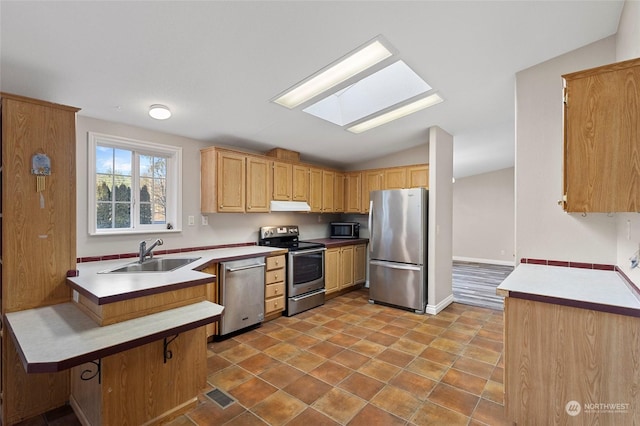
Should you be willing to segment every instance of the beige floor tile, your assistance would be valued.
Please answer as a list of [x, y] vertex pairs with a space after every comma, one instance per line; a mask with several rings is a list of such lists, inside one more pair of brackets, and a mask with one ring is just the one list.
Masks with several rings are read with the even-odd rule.
[[466, 373], [456, 369], [450, 368], [441, 379], [441, 383], [445, 383], [468, 392], [476, 395], [481, 396], [485, 389], [485, 385], [487, 384], [487, 380], [471, 374]]
[[214, 374], [208, 376], [207, 381], [214, 387], [220, 388], [221, 390], [226, 391], [242, 383], [247, 381], [253, 377], [253, 375], [247, 371], [236, 365], [233, 365], [225, 369]]
[[357, 372], [355, 372], [340, 383], [339, 387], [367, 401], [371, 400], [385, 385], [383, 382]]
[[351, 345], [349, 349], [356, 352], [369, 357], [375, 357], [386, 349], [386, 347], [376, 343], [363, 339]]
[[388, 383], [406, 391], [410, 392], [420, 400], [424, 401], [438, 382], [411, 372], [403, 370], [390, 380]]
[[423, 352], [427, 347], [426, 345], [404, 338], [400, 338], [394, 343], [389, 347], [415, 356], [416, 356]]
[[421, 401], [411, 393], [392, 385], [386, 385], [371, 401], [371, 403], [393, 414], [406, 420], [410, 419], [421, 404]]
[[358, 369], [358, 371], [369, 376], [377, 379], [381, 381], [386, 382], [393, 378], [393, 377], [402, 369], [398, 367], [382, 361], [375, 359], [373, 359]]
[[419, 425], [435, 425], [458, 426], [468, 425], [469, 417], [455, 411], [450, 410], [446, 408], [428, 401], [427, 401], [418, 409], [411, 420], [412, 424]]
[[422, 358], [417, 358], [407, 366], [407, 370], [434, 380], [439, 381], [448, 369], [450, 367]]
[[406, 425], [406, 421], [371, 404], [367, 404], [348, 424], [351, 426], [401, 426]]
[[241, 361], [259, 353], [259, 351], [254, 348], [244, 344], [240, 344], [218, 354], [224, 358], [233, 363], [241, 362]]
[[445, 384], [439, 383], [432, 391], [427, 400], [450, 409], [466, 416], [471, 416], [480, 398], [475, 395]]
[[333, 388], [313, 404], [313, 408], [323, 413], [341, 424], [345, 424], [355, 416], [366, 404], [364, 400], [345, 391], [337, 388]]
[[330, 360], [328, 360], [316, 368], [309, 372], [310, 375], [332, 385], [336, 385], [353, 373], [353, 370], [349, 368]]
[[267, 398], [252, 408], [252, 412], [264, 420], [269, 424], [275, 426], [284, 425], [301, 413], [307, 408], [306, 404], [282, 391], [278, 391]]

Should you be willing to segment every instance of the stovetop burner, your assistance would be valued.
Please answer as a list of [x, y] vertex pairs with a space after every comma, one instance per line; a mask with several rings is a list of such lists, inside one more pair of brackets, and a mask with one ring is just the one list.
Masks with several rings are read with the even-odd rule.
[[280, 248], [285, 248], [291, 251], [305, 250], [324, 247], [324, 244], [303, 241], [299, 241], [299, 229], [297, 225], [290, 225], [288, 226], [282, 226], [278, 227], [274, 226], [268, 226], [260, 228], [258, 245], [263, 246], [268, 246]]

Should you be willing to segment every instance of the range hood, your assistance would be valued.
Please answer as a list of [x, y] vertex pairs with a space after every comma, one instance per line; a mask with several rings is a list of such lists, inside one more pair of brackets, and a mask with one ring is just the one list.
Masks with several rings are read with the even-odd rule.
[[270, 204], [270, 211], [289, 211], [308, 212], [311, 210], [309, 204], [305, 202], [297, 201], [278, 201], [272, 200]]

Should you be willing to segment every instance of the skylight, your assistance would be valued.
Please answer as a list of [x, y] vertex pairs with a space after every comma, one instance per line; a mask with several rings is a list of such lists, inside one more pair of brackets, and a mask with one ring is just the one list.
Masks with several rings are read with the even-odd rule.
[[[270, 101], [290, 109], [303, 108], [302, 111], [332, 123], [352, 133], [360, 133], [445, 101], [442, 97], [404, 62], [398, 59], [398, 52], [380, 35], [330, 64], [274, 98]], [[315, 101], [321, 96], [325, 96], [321, 100]]]
[[305, 112], [340, 126], [349, 124], [411, 98], [429, 91], [431, 87], [421, 78], [403, 61], [400, 60], [335, 93], [328, 96], [302, 110]]

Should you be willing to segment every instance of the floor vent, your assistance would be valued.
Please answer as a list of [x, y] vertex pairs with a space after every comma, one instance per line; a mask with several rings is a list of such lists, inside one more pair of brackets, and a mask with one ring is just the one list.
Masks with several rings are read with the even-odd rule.
[[217, 388], [205, 394], [209, 397], [209, 398], [219, 405], [220, 407], [224, 409], [236, 401]]

